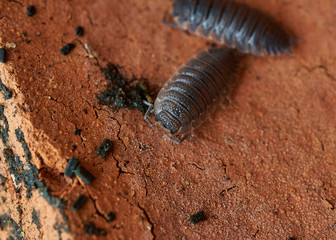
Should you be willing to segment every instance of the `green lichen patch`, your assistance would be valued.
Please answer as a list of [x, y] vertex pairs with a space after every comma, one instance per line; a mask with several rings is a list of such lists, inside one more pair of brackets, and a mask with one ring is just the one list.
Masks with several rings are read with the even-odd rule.
[[3, 95], [5, 100], [11, 99], [13, 95], [11, 91], [4, 85], [0, 77], [0, 91], [2, 91]]
[[9, 127], [7, 119], [5, 115], [4, 114], [4, 106], [0, 105], [0, 137], [2, 140], [4, 145], [6, 145], [8, 140], [8, 133]]
[[8, 228], [11, 228], [12, 230], [12, 235], [8, 238], [10, 239], [14, 239], [23, 240], [24, 238], [24, 232], [23, 232], [21, 224], [17, 224], [14, 220], [10, 215], [5, 214], [0, 216], [0, 229], [3, 230], [8, 230]]
[[39, 231], [41, 227], [41, 225], [39, 215], [39, 213], [34, 209], [33, 208], [32, 215], [32, 221], [36, 226]]

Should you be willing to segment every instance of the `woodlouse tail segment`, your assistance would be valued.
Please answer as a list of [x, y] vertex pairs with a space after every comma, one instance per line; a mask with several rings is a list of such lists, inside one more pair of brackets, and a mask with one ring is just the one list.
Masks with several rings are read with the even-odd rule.
[[292, 52], [291, 48], [287, 48], [285, 51], [285, 53], [287, 53], [292, 56], [293, 56], [293, 52]]
[[154, 105], [144, 100], [143, 103], [147, 105], [148, 107], [148, 108], [144, 116], [144, 120], [149, 124], [152, 126], [150, 127], [154, 127], [154, 126], [153, 122], [149, 119], [149, 115], [151, 115], [154, 111]]
[[291, 38], [289, 41], [289, 47], [287, 49], [286, 53], [287, 53], [292, 56], [294, 55], [291, 49], [291, 46], [298, 44], [300, 41], [297, 39]]

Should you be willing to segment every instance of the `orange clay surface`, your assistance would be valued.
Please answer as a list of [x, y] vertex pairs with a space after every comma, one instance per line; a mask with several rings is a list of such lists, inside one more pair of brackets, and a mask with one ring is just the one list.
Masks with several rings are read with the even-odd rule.
[[[84, 233], [84, 224], [91, 222], [107, 231], [107, 239], [285, 239], [292, 237], [299, 239], [336, 239], [336, 107], [336, 27], [336, 4], [335, 0], [317, 1], [298, 0], [294, 1], [260, 0], [244, 1], [272, 16], [296, 36], [299, 43], [292, 48], [294, 56], [264, 57], [247, 56], [244, 61], [238, 86], [231, 97], [233, 103], [225, 104], [212, 115], [212, 120], [206, 122], [194, 132], [194, 137], [177, 145], [163, 138], [161, 133], [149, 126], [138, 111], [126, 109], [116, 110], [100, 105], [95, 97], [107, 87], [107, 81], [101, 71], [109, 62], [122, 66], [126, 74], [147, 78], [154, 95], [176, 70], [191, 57], [208, 47], [210, 42], [163, 25], [161, 21], [164, 11], [171, 7], [171, 2], [162, 0], [102, 0], [12, 1], [2, 0], [0, 4], [0, 45], [7, 50], [7, 63], [0, 63], [1, 80], [13, 93], [13, 98], [6, 101], [0, 93], [0, 103], [9, 122], [9, 146], [24, 160], [21, 144], [16, 141], [14, 130], [21, 127], [32, 156], [31, 162], [39, 168], [39, 179], [48, 185], [51, 194], [65, 200], [65, 215], [68, 219], [69, 233], [62, 230], [58, 233], [54, 225], [63, 221], [58, 209], [53, 209], [35, 189], [32, 198], [26, 199], [22, 183], [22, 195], [15, 193], [14, 184], [4, 157], [4, 144], [0, 140], [0, 172], [6, 179], [4, 186], [0, 186], [0, 194], [8, 200], [0, 205], [0, 215], [7, 214], [22, 225], [22, 237], [29, 239], [105, 239]], [[77, 177], [72, 180], [62, 177], [69, 157], [76, 157], [97, 179], [89, 186]], [[114, 152], [104, 159], [96, 155], [96, 149], [106, 137], [114, 142]], [[193, 225], [187, 218], [201, 210], [205, 212], [206, 220]], [[89, 199], [76, 213], [70, 206], [81, 194]], [[60, 49], [69, 42], [77, 45], [67, 57], [60, 54]], [[32, 209], [39, 213], [41, 228], [32, 223]], [[33, 4], [38, 12], [32, 17], [27, 17], [26, 7]], [[0, 230], [1, 240], [13, 234], [9, 227]], [[74, 27], [84, 26], [84, 37], [75, 36]], [[109, 212], [116, 213], [116, 219], [110, 223], [105, 220]], [[78, 135], [73, 134], [76, 128], [83, 131]], [[18, 213], [17, 206], [21, 206], [23, 214]]]

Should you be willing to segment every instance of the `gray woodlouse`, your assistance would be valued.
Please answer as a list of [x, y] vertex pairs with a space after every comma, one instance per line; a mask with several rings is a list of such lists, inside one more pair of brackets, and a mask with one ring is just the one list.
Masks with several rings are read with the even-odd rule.
[[292, 54], [290, 47], [295, 41], [290, 35], [271, 18], [258, 10], [254, 9], [243, 3], [239, 3], [231, 0], [175, 0], [172, 15], [175, 23], [167, 21], [167, 11], [162, 22], [167, 25], [179, 28], [183, 31], [188, 32], [192, 32], [199, 36], [214, 40], [225, 45], [230, 48], [234, 48], [243, 53], [249, 53], [257, 55], [277, 55], [285, 53]]
[[197, 56], [192, 58], [175, 73], [164, 85], [160, 91], [153, 105], [151, 103], [145, 115], [145, 120], [153, 126], [153, 124], [148, 117], [149, 113], [154, 113], [156, 124], [163, 128], [167, 134], [163, 135], [178, 144], [188, 137], [193, 129], [199, 126], [220, 103], [222, 102], [223, 98], [228, 98], [231, 91], [236, 83], [238, 66], [238, 56], [230, 50], [218, 49], [212, 49], [200, 52]]

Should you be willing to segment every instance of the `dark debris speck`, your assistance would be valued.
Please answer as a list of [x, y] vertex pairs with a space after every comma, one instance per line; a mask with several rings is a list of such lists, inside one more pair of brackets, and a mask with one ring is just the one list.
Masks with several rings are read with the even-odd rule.
[[84, 230], [87, 234], [91, 235], [102, 236], [106, 236], [107, 234], [106, 230], [101, 228], [97, 228], [94, 223], [90, 222], [89, 222], [84, 225]]
[[73, 134], [76, 135], [80, 135], [82, 131], [81, 129], [77, 129], [77, 127]]
[[27, 16], [31, 17], [32, 16], [36, 14], [36, 8], [32, 5], [30, 6], [28, 6], [27, 9]]
[[83, 195], [80, 195], [73, 204], [72, 206], [72, 210], [77, 211], [83, 206], [87, 199], [87, 197]]
[[64, 54], [64, 56], [69, 54], [71, 50], [75, 48], [75, 44], [69, 43], [67, 44], [63, 47], [62, 47], [60, 51], [63, 56]]
[[107, 222], [111, 222], [115, 220], [116, 218], [116, 214], [113, 212], [109, 212], [107, 216]]
[[202, 221], [206, 220], [205, 213], [204, 211], [201, 211], [197, 212], [198, 213], [191, 215], [193, 216], [190, 216], [189, 220], [194, 224], [196, 224], [200, 222], [201, 221]]
[[118, 108], [137, 108], [143, 115], [149, 107], [143, 102], [144, 100], [151, 103], [153, 102], [148, 89], [148, 85], [147, 80], [143, 78], [137, 79], [135, 78], [129, 79], [123, 75], [120, 71], [120, 67], [112, 64], [108, 64], [104, 70], [105, 77], [110, 83], [107, 90], [101, 93], [98, 97], [102, 105], [111, 106]]
[[82, 37], [84, 33], [84, 28], [80, 26], [77, 26], [75, 29], [76, 35]]
[[104, 158], [112, 151], [113, 147], [113, 143], [112, 141], [108, 139], [104, 139], [102, 143], [100, 145], [96, 152], [97, 154], [98, 155], [102, 157], [103, 158]]

